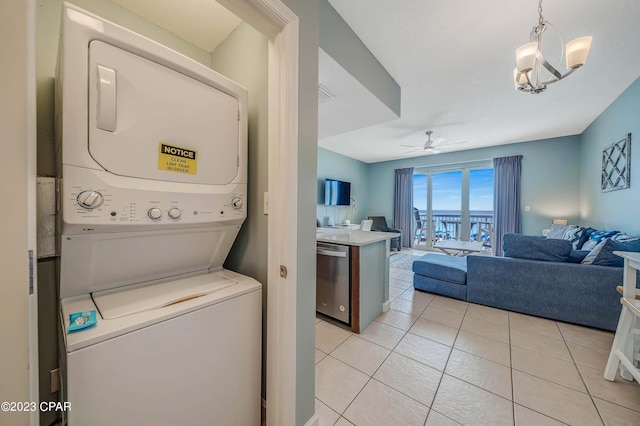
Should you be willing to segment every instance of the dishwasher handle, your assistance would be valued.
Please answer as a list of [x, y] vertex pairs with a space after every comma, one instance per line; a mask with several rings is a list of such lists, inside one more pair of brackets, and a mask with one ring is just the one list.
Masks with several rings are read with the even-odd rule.
[[316, 253], [320, 255], [330, 256], [331, 257], [338, 257], [345, 258], [347, 257], [347, 253], [338, 251], [326, 250], [318, 248], [317, 247]]

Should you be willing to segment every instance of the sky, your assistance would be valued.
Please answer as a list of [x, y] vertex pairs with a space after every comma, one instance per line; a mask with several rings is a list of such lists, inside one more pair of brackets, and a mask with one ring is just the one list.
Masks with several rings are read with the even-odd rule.
[[[462, 171], [452, 171], [452, 172], [433, 173], [433, 210], [460, 210], [461, 202], [461, 183]], [[493, 210], [493, 169], [470, 170], [470, 210]], [[420, 210], [426, 210], [427, 206], [427, 176], [423, 174], [414, 174], [414, 205]]]

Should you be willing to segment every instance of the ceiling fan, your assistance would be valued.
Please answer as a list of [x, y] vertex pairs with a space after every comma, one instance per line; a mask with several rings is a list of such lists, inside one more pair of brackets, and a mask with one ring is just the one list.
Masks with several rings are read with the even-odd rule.
[[[433, 140], [431, 138], [433, 131], [430, 130], [425, 132], [428, 137], [427, 141], [422, 145], [400, 145], [403, 147], [415, 148], [414, 149], [405, 153], [406, 154], [417, 151], [421, 150], [428, 154], [435, 154], [443, 152], [435, 148], [451, 145], [457, 144], [458, 143], [442, 144], [446, 141], [443, 137], [438, 137]], [[457, 142], [460, 143], [465, 143], [463, 142]]]

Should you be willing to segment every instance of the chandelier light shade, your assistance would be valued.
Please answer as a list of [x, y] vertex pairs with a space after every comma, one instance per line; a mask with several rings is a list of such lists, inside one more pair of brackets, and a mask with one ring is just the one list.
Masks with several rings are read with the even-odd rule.
[[518, 91], [536, 94], [546, 90], [547, 86], [564, 78], [586, 63], [592, 40], [591, 36], [579, 37], [567, 43], [564, 49], [567, 71], [563, 74], [550, 64], [542, 53], [542, 38], [545, 31], [551, 24], [542, 17], [542, 0], [539, 0], [538, 8], [539, 16], [538, 24], [532, 28], [529, 43], [524, 44], [516, 49], [516, 67], [514, 71], [514, 79], [515, 87]]
[[577, 38], [567, 43], [566, 50], [566, 65], [567, 69], [571, 69], [579, 67], [585, 64], [587, 59], [590, 48], [592, 37], [590, 36], [585, 36], [583, 37]]

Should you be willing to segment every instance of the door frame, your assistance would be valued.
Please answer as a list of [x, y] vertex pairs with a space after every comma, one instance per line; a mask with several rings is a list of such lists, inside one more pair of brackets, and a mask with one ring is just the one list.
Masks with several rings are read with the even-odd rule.
[[[297, 250], [298, 156], [298, 114], [299, 18], [280, 0], [219, 0], [219, 3], [269, 38], [268, 73], [268, 95], [269, 99], [268, 136], [269, 179], [268, 258], [267, 327], [267, 395], [269, 402], [266, 421], [270, 425], [295, 425], [296, 403], [296, 346]], [[28, 157], [25, 161], [28, 175], [29, 211], [27, 236], [30, 245], [35, 251], [35, 198], [36, 170], [35, 63], [36, 7], [35, 0], [27, 0], [27, 22], [25, 26], [27, 39], [27, 87], [26, 98], [28, 106], [27, 129], [27, 143]], [[29, 296], [29, 321], [30, 397], [37, 401], [38, 384], [37, 357], [37, 296], [35, 292]], [[34, 425], [38, 424], [38, 412], [31, 412], [30, 423]], [[280, 273], [281, 264], [289, 271], [283, 278]]]
[[[268, 249], [267, 299], [266, 396], [268, 404], [266, 421], [268, 425], [294, 425], [296, 417], [296, 383], [297, 265], [298, 157], [298, 118], [299, 18], [280, 0], [219, 0], [217, 1], [268, 38], [268, 187]], [[315, 414], [309, 422], [318, 422]]]

